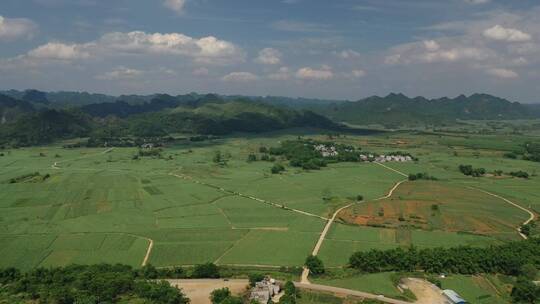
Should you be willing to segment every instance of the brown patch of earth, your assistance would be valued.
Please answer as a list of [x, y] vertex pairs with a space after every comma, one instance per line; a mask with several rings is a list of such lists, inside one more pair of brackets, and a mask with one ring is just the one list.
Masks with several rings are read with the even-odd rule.
[[190, 304], [211, 304], [210, 297], [211, 292], [217, 289], [224, 288], [229, 288], [229, 289], [233, 295], [242, 295], [247, 289], [249, 282], [248, 280], [233, 280], [211, 279], [192, 280], [188, 279], [179, 279], [177, 280], [166, 280], [173, 286], [182, 289], [185, 294], [191, 300]]
[[425, 280], [414, 278], [407, 278], [403, 280], [403, 284], [408, 287], [410, 291], [414, 293], [418, 300], [413, 303], [418, 304], [445, 304], [448, 302], [442, 294], [442, 290], [433, 284]]

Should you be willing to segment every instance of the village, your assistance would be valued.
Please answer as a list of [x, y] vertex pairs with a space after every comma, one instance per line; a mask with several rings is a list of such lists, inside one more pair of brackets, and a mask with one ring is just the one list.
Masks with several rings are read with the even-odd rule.
[[[382, 154], [380, 155], [369, 153], [364, 154], [360, 152], [359, 156], [360, 160], [366, 162], [377, 162], [381, 163], [388, 162], [409, 162], [414, 160], [412, 156], [408, 155], [397, 154], [387, 155]], [[314, 149], [320, 153], [322, 157], [327, 158], [338, 157], [340, 154], [338, 150], [335, 146], [331, 145], [319, 144], [314, 145]], [[349, 149], [346, 149], [345, 152], [355, 152]]]

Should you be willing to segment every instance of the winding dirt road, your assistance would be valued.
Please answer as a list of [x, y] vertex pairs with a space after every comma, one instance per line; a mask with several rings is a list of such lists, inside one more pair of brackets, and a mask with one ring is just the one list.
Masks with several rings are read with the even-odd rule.
[[[526, 225], [535, 220], [536, 216], [534, 213], [518, 204], [511, 201], [503, 197], [493, 193], [480, 189], [472, 187], [468, 187], [468, 188], [479, 191], [486, 194], [496, 198], [500, 199], [513, 206], [519, 209], [528, 213], [530, 217], [522, 224], [522, 226]], [[521, 227], [516, 228], [516, 229], [521, 237], [524, 239], [529, 239], [526, 235], [522, 233], [521, 228]]]

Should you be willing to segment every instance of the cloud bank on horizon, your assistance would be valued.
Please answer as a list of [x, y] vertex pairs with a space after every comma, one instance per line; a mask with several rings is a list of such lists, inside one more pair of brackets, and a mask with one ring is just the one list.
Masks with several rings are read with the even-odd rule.
[[485, 0], [413, 0], [409, 1], [389, 0], [282, 0], [278, 1], [224, 0], [124, 0], [108, 1], [86, 0], [4, 0], [0, 5], [0, 89], [82, 90], [113, 94], [166, 92], [176, 94], [194, 91], [230, 94], [299, 96], [338, 99], [358, 99], [369, 95], [395, 92], [433, 97], [485, 92], [524, 102], [540, 102], [540, 8], [540, 4], [532, 0], [515, 1]]

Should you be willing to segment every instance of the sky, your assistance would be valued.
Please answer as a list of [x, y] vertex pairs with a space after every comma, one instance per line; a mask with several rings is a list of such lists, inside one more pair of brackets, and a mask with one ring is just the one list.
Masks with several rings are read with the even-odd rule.
[[522, 102], [540, 102], [540, 1], [534, 0], [0, 0], [0, 89], [37, 89], [47, 91], [85, 91], [110, 94], [148, 94], [157, 93], [184, 94], [190, 92], [253, 95], [264, 95], [355, 100], [370, 96], [400, 92], [410, 96], [439, 97], [487, 93]]

